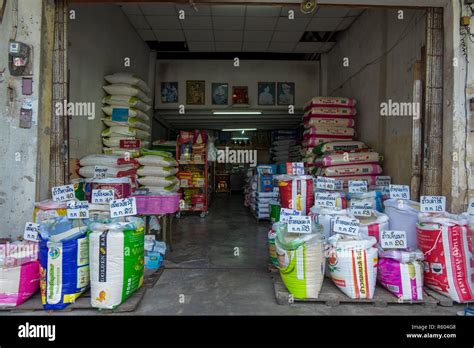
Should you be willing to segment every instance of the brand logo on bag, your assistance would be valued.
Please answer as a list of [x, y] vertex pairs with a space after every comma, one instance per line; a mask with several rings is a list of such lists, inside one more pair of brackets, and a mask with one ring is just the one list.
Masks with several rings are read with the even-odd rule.
[[107, 237], [108, 231], [105, 231], [100, 235], [99, 240], [99, 277], [98, 281], [101, 282], [107, 282], [106, 277], [107, 247]]
[[240, 163], [245, 163], [250, 164], [251, 167], [255, 167], [257, 163], [257, 150], [239, 150], [229, 149], [229, 147], [225, 147], [225, 149], [217, 149], [217, 163], [234, 163], [232, 164]]
[[52, 247], [49, 251], [49, 256], [51, 259], [55, 259], [59, 257], [60, 255], [60, 249], [58, 248]]

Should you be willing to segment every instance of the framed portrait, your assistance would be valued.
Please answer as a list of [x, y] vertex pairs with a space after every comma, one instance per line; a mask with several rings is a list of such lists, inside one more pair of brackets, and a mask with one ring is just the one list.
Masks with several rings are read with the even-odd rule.
[[274, 82], [258, 82], [258, 105], [275, 105], [276, 101], [276, 83]]
[[161, 102], [164, 103], [178, 103], [179, 98], [178, 89], [178, 82], [162, 82], [161, 85]]
[[295, 83], [291, 82], [278, 82], [277, 91], [277, 104], [280, 105], [294, 105], [295, 101]]
[[229, 88], [228, 83], [213, 83], [211, 84], [212, 104], [215, 105], [228, 105], [228, 100]]
[[186, 104], [191, 105], [205, 105], [205, 81], [203, 80], [187, 80], [186, 83]]
[[235, 104], [247, 104], [249, 103], [248, 96], [248, 86], [233, 86], [232, 91], [232, 103]]

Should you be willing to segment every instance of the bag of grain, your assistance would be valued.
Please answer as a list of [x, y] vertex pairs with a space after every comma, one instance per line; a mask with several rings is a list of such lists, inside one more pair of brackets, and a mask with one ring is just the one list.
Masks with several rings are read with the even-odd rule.
[[129, 222], [115, 222], [111, 221], [93, 222], [88, 225], [88, 234], [90, 242], [89, 252], [90, 256], [91, 298], [91, 305], [96, 308], [114, 309], [128, 298], [142, 286], [144, 277], [144, 221], [138, 218], [128, 218]]
[[419, 221], [416, 228], [418, 247], [424, 254], [424, 282], [426, 286], [460, 303], [469, 302], [474, 300], [474, 282], [473, 278], [474, 270], [474, 263], [472, 237], [468, 222], [468, 214], [455, 215], [446, 213], [434, 215], [427, 213], [421, 213], [418, 215]]
[[278, 182], [281, 207], [284, 208], [295, 209], [302, 212], [302, 216], [310, 213], [309, 212], [314, 203], [313, 177], [311, 176], [299, 175], [301, 176], [281, 176]]
[[314, 223], [312, 225], [312, 232], [308, 234], [300, 234], [288, 233], [286, 223], [275, 223], [273, 227], [276, 233], [275, 245], [281, 277], [289, 292], [296, 298], [304, 299], [307, 298], [317, 298], [321, 289], [324, 276], [325, 261], [323, 240], [321, 232], [322, 227]]
[[39, 288], [39, 261], [31, 261], [15, 267], [0, 267], [0, 306], [7, 306], [7, 307], [20, 305], [33, 295]]
[[380, 284], [390, 291], [393, 295], [402, 300], [415, 301], [423, 300], [423, 253], [418, 250], [412, 251], [406, 250], [385, 250], [379, 249], [379, 257], [377, 278]]
[[331, 279], [338, 288], [349, 297], [355, 299], [369, 299], [373, 298], [376, 283], [377, 271], [377, 249], [373, 246], [377, 243], [374, 237], [358, 238], [339, 234], [335, 234], [329, 238], [329, 246], [328, 267]]
[[405, 231], [407, 239], [407, 247], [414, 249], [417, 249], [417, 231], [416, 226], [418, 222], [418, 215], [420, 211], [420, 203], [409, 200], [389, 199], [384, 201], [385, 212], [389, 218], [389, 230]]
[[50, 310], [63, 309], [73, 302], [86, 290], [89, 285], [89, 245], [85, 226], [79, 226], [79, 220], [70, 220], [65, 217], [59, 217], [46, 220], [40, 224], [40, 249], [39, 253], [40, 269], [40, 284], [42, 304], [45, 310]]

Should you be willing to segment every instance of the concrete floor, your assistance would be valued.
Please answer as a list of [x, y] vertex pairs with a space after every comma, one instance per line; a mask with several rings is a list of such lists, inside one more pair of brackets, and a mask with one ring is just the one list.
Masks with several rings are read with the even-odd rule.
[[[304, 315], [456, 315], [464, 306], [443, 307], [429, 308], [422, 305], [396, 304], [381, 308], [368, 304], [344, 304], [334, 307], [319, 303], [299, 303], [283, 306], [276, 303], [271, 275], [267, 270], [268, 257], [266, 240], [269, 222], [258, 223], [243, 205], [243, 198], [240, 194], [231, 196], [221, 196], [213, 201], [209, 216], [203, 219], [196, 215], [184, 215], [178, 220], [173, 238], [173, 251], [166, 254], [166, 267], [160, 279], [152, 289], [148, 289], [137, 311], [123, 315]], [[100, 313], [96, 310], [74, 311], [54, 314], [60, 315], [95, 315]], [[41, 315], [45, 312], [32, 312], [31, 315]]]

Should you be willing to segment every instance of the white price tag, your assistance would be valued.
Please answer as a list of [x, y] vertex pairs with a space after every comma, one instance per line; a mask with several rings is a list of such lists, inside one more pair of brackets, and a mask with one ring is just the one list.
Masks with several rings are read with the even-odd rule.
[[291, 216], [289, 217], [288, 226], [288, 232], [291, 233], [311, 233], [312, 229], [312, 222], [310, 217], [308, 216]]
[[391, 177], [389, 176], [376, 176], [376, 186], [389, 186], [391, 183]]
[[409, 200], [410, 198], [410, 189], [408, 185], [392, 185], [392, 184], [389, 186], [390, 190], [390, 198], [393, 199], [402, 199]]
[[188, 187], [189, 185], [189, 180], [187, 179], [181, 179], [180, 182], [180, 187]]
[[372, 204], [369, 202], [362, 201], [364, 202], [360, 202], [352, 203], [350, 209], [353, 215], [355, 216], [366, 217], [370, 217], [372, 213]]
[[469, 201], [468, 210], [468, 214], [470, 215], [474, 215], [474, 198], [471, 198]]
[[333, 226], [333, 231], [336, 233], [358, 236], [359, 234], [359, 225], [360, 223], [358, 219], [354, 219], [347, 217], [345, 217], [339, 216], [335, 218]]
[[335, 190], [340, 191], [342, 191], [344, 187], [344, 181], [342, 180], [335, 180]]
[[334, 190], [336, 189], [336, 180], [332, 178], [322, 177], [323, 176], [318, 176], [316, 179], [316, 187], [317, 189]]
[[280, 213], [280, 222], [284, 223], [288, 223], [290, 216], [297, 216], [301, 215], [301, 212], [297, 210], [293, 209], [283, 208], [281, 208]]
[[130, 198], [129, 198], [113, 200], [110, 202], [110, 214], [112, 218], [127, 216], [137, 215], [136, 199], [134, 197]]
[[363, 180], [349, 180], [348, 184], [349, 192], [350, 193], [366, 193], [368, 190], [368, 186], [367, 181]]
[[115, 191], [112, 189], [93, 189], [92, 192], [92, 203], [97, 204], [107, 204], [115, 198]]
[[30, 222], [27, 222], [25, 225], [23, 238], [26, 240], [37, 242], [39, 239], [39, 224]]
[[108, 167], [102, 166], [95, 166], [94, 169], [94, 178], [100, 178], [98, 179], [105, 178], [107, 177], [108, 170]]
[[62, 202], [71, 200], [75, 198], [74, 189], [74, 185], [70, 184], [72, 185], [68, 185], [53, 187], [52, 190], [52, 197], [53, 201]]
[[407, 245], [406, 232], [404, 231], [387, 230], [381, 232], [380, 237], [381, 247], [384, 249], [406, 249]]
[[336, 201], [337, 195], [333, 193], [316, 192], [316, 199], [315, 204], [320, 207], [333, 208], [337, 207], [336, 206]]
[[85, 219], [89, 218], [89, 203], [86, 201], [68, 201], [67, 204], [67, 218], [70, 219]]
[[199, 187], [204, 187], [204, 178], [198, 178], [200, 179], [196, 179], [196, 186]]
[[445, 212], [446, 202], [446, 197], [442, 196], [421, 196], [420, 199], [420, 211], [423, 212]]
[[293, 170], [293, 174], [296, 175], [304, 175], [304, 163], [302, 162], [296, 162], [292, 163]]

